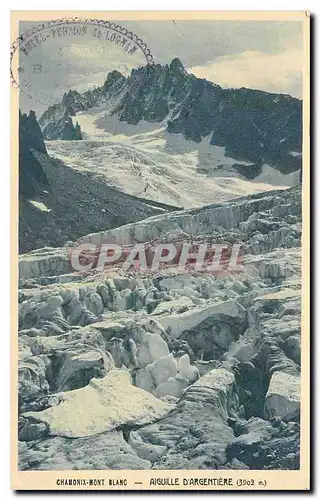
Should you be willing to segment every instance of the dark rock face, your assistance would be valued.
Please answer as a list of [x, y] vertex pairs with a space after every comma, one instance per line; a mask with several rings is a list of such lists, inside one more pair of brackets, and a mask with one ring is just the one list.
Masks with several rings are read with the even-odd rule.
[[258, 175], [262, 164], [267, 163], [277, 168], [283, 173], [289, 173], [301, 169], [301, 155], [292, 155], [291, 152], [301, 153], [302, 143], [302, 102], [288, 95], [273, 94], [257, 90], [245, 89], [224, 89], [208, 81], [187, 73], [180, 60], [176, 58], [170, 64], [141, 67], [133, 70], [128, 79], [116, 71], [111, 72], [103, 86], [81, 94], [76, 91], [70, 91], [64, 96], [60, 105], [55, 105], [48, 109], [41, 118], [40, 122], [45, 138], [63, 138], [59, 121], [62, 117], [73, 116], [79, 111], [106, 104], [111, 107], [110, 112], [129, 124], [136, 125], [142, 120], [150, 122], [160, 122], [165, 119], [168, 133], [182, 133], [186, 139], [198, 142], [209, 136], [212, 145], [225, 147], [226, 154], [240, 160], [247, 160], [254, 163], [253, 172], [240, 172], [248, 178], [253, 178]]
[[54, 123], [50, 122], [47, 126], [44, 131], [44, 135], [45, 139], [50, 140], [55, 140], [59, 139], [66, 140], [82, 140], [81, 128], [77, 121], [74, 127], [73, 121], [70, 115], [68, 115], [66, 110], [65, 115], [57, 121], [53, 122]]
[[60, 139], [65, 140], [82, 140], [81, 128], [77, 121], [75, 126], [71, 117], [75, 115], [77, 111], [81, 111], [86, 109], [86, 107], [82, 101], [82, 97], [80, 93], [74, 90], [70, 90], [69, 92], [64, 94], [62, 99], [61, 104], [55, 104], [48, 109], [41, 117], [39, 123], [42, 129], [44, 138], [47, 140], [56, 140]]
[[80, 140], [82, 139], [80, 126], [77, 121], [76, 126], [73, 125], [73, 120], [69, 117], [67, 117], [64, 123], [64, 128], [62, 132], [62, 139], [65, 140]]
[[115, 87], [119, 86], [119, 87], [124, 83], [126, 79], [121, 73], [116, 70], [114, 70], [107, 75], [107, 78], [102, 88], [103, 91], [106, 92], [114, 86]]
[[44, 189], [48, 192], [41, 191], [34, 199], [44, 204], [51, 211], [42, 211], [34, 207], [28, 200], [32, 196], [27, 196], [20, 202], [19, 241], [19, 247], [21, 253], [45, 246], [52, 246], [63, 245], [69, 240], [79, 237], [84, 233], [94, 232], [140, 220], [157, 213], [158, 209], [137, 199], [113, 189], [103, 180], [97, 179], [90, 173], [76, 172], [59, 161], [52, 159], [46, 155], [34, 152], [37, 159], [37, 165], [41, 166], [41, 172], [45, 172], [48, 185]]
[[[290, 151], [301, 151], [302, 143], [301, 120], [302, 106], [301, 102], [286, 95], [269, 94], [265, 92], [241, 88], [237, 90], [227, 90], [225, 95], [212, 137], [211, 142], [217, 145], [226, 147], [226, 153], [237, 158], [247, 159], [256, 162], [265, 162], [278, 166], [284, 174], [298, 169], [298, 164], [287, 156]], [[289, 159], [291, 168], [287, 163]]]
[[75, 140], [82, 140], [81, 128], [79, 124], [77, 123], [79, 122], [76, 122], [76, 126], [74, 128], [74, 132]]
[[33, 155], [32, 150], [36, 150], [46, 155], [47, 153], [43, 138], [43, 136], [34, 111], [30, 111], [29, 117], [19, 111], [19, 194], [21, 198], [33, 196], [42, 188], [48, 184], [47, 178], [40, 164]]

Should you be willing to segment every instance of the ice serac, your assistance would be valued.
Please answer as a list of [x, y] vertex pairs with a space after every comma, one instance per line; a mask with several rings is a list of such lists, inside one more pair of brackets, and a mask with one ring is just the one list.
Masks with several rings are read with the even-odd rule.
[[19, 276], [21, 279], [26, 278], [30, 278], [42, 276], [47, 276], [65, 274], [72, 271], [71, 263], [69, 258], [67, 249], [63, 248], [45, 248], [19, 257]]
[[229, 321], [234, 322], [238, 325], [240, 329], [244, 327], [246, 319], [246, 313], [245, 308], [235, 301], [226, 301], [205, 307], [194, 308], [184, 313], [176, 315], [177, 314], [172, 314], [164, 316], [159, 316], [158, 321], [168, 332], [168, 336], [175, 338], [180, 337], [184, 332], [189, 331], [201, 324], [208, 318], [216, 318], [221, 321]]
[[[301, 189], [295, 187], [282, 192], [274, 191], [266, 193], [261, 193], [232, 200], [222, 204], [215, 204], [200, 208], [174, 212], [154, 216], [136, 223], [94, 234], [89, 234], [78, 239], [78, 243], [90, 242], [99, 245], [105, 243], [115, 243], [123, 245], [163, 239], [175, 233], [176, 240], [179, 235], [187, 234], [191, 237], [208, 236], [213, 240], [215, 236], [219, 238], [228, 231], [239, 228], [239, 241], [243, 241], [244, 232], [241, 223], [247, 222], [249, 218], [258, 212], [272, 221], [274, 225], [266, 223], [263, 229], [253, 227], [248, 231], [247, 236], [254, 241], [259, 238], [265, 241], [269, 235], [271, 245], [278, 242], [277, 233], [281, 225], [289, 225], [297, 223], [301, 220], [298, 210], [301, 203]], [[288, 209], [289, 221], [282, 222], [281, 217], [283, 210], [283, 205], [291, 205]], [[290, 236], [294, 237], [294, 227], [291, 227]], [[273, 235], [275, 242], [270, 239]], [[232, 235], [234, 240], [236, 235]], [[252, 234], [256, 231], [256, 235]]]
[[[158, 215], [112, 229], [108, 229], [111, 220], [105, 222], [106, 227], [104, 231], [88, 234], [77, 239], [75, 246], [84, 243], [90, 243], [98, 245], [105, 243], [115, 243], [119, 245], [129, 245], [137, 243], [155, 241], [168, 243], [181, 237], [209, 239], [208, 241], [237, 242], [246, 244], [247, 253], [257, 255], [256, 259], [252, 258], [252, 263], [267, 274], [276, 272], [281, 276], [285, 270], [281, 265], [281, 256], [282, 248], [292, 248], [292, 252], [298, 253], [300, 233], [301, 215], [298, 210], [301, 205], [301, 189], [295, 187], [281, 192], [275, 191], [241, 198], [224, 203], [207, 206], [202, 208], [168, 213]], [[40, 249], [20, 257], [20, 264], [23, 277], [28, 278], [58, 274], [67, 273], [70, 268], [70, 259], [67, 249]], [[154, 213], [153, 208], [138, 202], [131, 206], [132, 200], [125, 195], [122, 201], [120, 194], [117, 198], [117, 206], [121, 206], [124, 211], [122, 217], [141, 218], [145, 212]], [[256, 215], [257, 211], [264, 219], [264, 224], [256, 224]], [[61, 268], [55, 268], [57, 260], [61, 261]], [[78, 227], [73, 229], [75, 235], [82, 229]], [[277, 253], [273, 255], [268, 253], [277, 248]], [[103, 216], [96, 224], [103, 224]], [[91, 206], [88, 215], [96, 208]], [[287, 211], [287, 219], [282, 215]], [[111, 190], [112, 197], [116, 194]], [[100, 207], [99, 200], [95, 203]], [[77, 182], [82, 182], [80, 177]], [[53, 267], [51, 272], [51, 262]]]
[[[297, 188], [260, 194], [202, 208], [155, 216], [105, 232], [89, 234], [63, 248], [44, 248], [21, 256], [19, 302], [19, 453], [21, 470], [94, 469], [234, 469], [299, 470], [301, 318], [301, 188]], [[212, 273], [189, 269], [181, 271], [176, 266], [141, 272], [122, 270], [118, 265], [82, 273], [65, 268], [67, 251], [83, 241], [99, 244], [110, 241], [132, 245], [137, 242], [168, 243], [194, 240], [201, 242], [242, 243], [243, 267], [240, 272]]]
[[71, 439], [57, 436], [38, 442], [29, 449], [27, 442], [19, 443], [19, 470], [29, 470], [31, 465], [34, 470], [42, 471], [47, 470], [117, 470], [121, 469], [130, 470], [150, 469], [151, 463], [149, 460], [139, 458], [132, 448], [125, 440], [121, 431], [115, 431], [117, 430], [79, 439]]
[[288, 421], [294, 418], [298, 418], [300, 411], [300, 377], [281, 372], [282, 371], [276, 371], [272, 376], [266, 397], [265, 407], [265, 411], [267, 418], [274, 417], [276, 416]]
[[143, 442], [162, 447], [160, 456], [152, 457], [153, 469], [191, 469], [218, 468], [226, 459], [226, 447], [234, 438], [233, 432], [227, 422], [230, 409], [237, 408], [238, 402], [235, 396], [235, 379], [233, 374], [225, 369], [221, 368], [209, 372], [187, 389], [175, 412], [155, 423], [144, 427], [137, 432]]
[[39, 412], [26, 412], [23, 417], [31, 417], [48, 424], [50, 435], [64, 436], [71, 438], [92, 436], [103, 432], [112, 430], [122, 425], [143, 425], [163, 417], [175, 407], [158, 399], [149, 393], [132, 385], [129, 372], [117, 370], [111, 372], [104, 378], [91, 380], [89, 385], [83, 388], [65, 393], [61, 395], [62, 402], [58, 405]]

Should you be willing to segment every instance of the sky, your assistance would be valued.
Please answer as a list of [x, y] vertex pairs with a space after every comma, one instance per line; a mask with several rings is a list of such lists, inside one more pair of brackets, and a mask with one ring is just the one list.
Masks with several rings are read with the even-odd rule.
[[[179, 57], [189, 72], [227, 88], [245, 87], [286, 94], [301, 98], [302, 88], [302, 23], [290, 21], [283, 22], [277, 21], [120, 21], [121, 25], [134, 33], [144, 41], [152, 53], [155, 63], [167, 64], [175, 57]], [[21, 55], [19, 64], [22, 69], [20, 76], [20, 82], [27, 94], [20, 93], [20, 107], [26, 112], [33, 108], [39, 117], [52, 103], [60, 101], [63, 93], [71, 88], [82, 91], [103, 84], [109, 71], [116, 69], [128, 76], [133, 68], [147, 63], [143, 53], [138, 51], [131, 55], [111, 42], [99, 40], [90, 33], [85, 36], [68, 36], [54, 39], [50, 38], [36, 47], [27, 55]], [[19, 31], [23, 32], [33, 24], [22, 22]]]

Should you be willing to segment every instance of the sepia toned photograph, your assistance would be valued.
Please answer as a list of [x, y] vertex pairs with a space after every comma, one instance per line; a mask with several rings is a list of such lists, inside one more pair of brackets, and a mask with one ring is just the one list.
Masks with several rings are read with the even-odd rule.
[[309, 489], [309, 238], [310, 180], [309, 149], [309, 13], [301, 11], [273, 12], [81, 12], [19, 11], [11, 13], [11, 78], [13, 201], [13, 277], [12, 314], [16, 315], [12, 333], [12, 483], [14, 489], [81, 490], [251, 490]]

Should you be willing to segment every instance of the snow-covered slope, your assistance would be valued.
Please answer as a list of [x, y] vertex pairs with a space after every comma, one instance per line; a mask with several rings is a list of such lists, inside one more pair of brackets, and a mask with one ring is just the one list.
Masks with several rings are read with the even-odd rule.
[[87, 112], [79, 112], [76, 118], [81, 127], [83, 137], [83, 141], [47, 141], [46, 145], [50, 155], [59, 159], [76, 170], [83, 170], [104, 175], [109, 184], [124, 192], [140, 197], [186, 208], [201, 206], [224, 201], [239, 196], [243, 196], [263, 191], [292, 186], [298, 182], [298, 171], [285, 175], [269, 165], [262, 165], [256, 178], [251, 181], [239, 172], [240, 168], [254, 168], [256, 164], [239, 160], [226, 156], [224, 147], [210, 145], [210, 138], [203, 139], [200, 144], [184, 138], [182, 134], [169, 134], [166, 130], [166, 119], [161, 123], [150, 123], [142, 121], [136, 126], [121, 121], [115, 116], [110, 116], [103, 106]]

